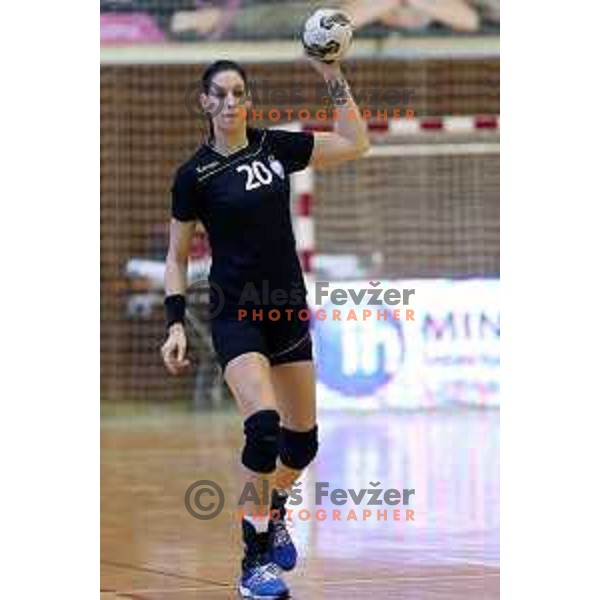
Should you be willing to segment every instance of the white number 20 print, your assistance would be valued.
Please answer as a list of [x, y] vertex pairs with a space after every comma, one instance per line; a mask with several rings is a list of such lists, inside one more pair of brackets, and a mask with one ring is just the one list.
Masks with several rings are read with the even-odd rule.
[[245, 172], [247, 177], [246, 182], [245, 190], [250, 191], [258, 188], [262, 185], [267, 185], [271, 183], [273, 179], [273, 175], [270, 169], [268, 169], [261, 161], [254, 161], [249, 165], [242, 165], [237, 167], [237, 172]]

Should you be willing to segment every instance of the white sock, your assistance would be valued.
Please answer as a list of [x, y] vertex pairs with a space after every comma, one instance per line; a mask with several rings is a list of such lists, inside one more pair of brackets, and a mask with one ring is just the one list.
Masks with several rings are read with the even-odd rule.
[[267, 532], [269, 523], [269, 519], [267, 516], [247, 515], [242, 518], [252, 524], [255, 529], [256, 533], [263, 533]]

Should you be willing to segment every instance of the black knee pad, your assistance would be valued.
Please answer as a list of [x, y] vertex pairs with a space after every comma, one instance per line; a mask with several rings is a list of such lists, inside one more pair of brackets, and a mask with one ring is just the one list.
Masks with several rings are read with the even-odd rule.
[[252, 471], [260, 473], [270, 473], [275, 470], [279, 451], [278, 442], [280, 427], [280, 416], [275, 410], [261, 410], [247, 418], [244, 424], [246, 442], [242, 454], [242, 464]]
[[281, 463], [290, 468], [297, 470], [302, 470], [313, 461], [318, 451], [318, 427], [316, 426], [308, 432], [300, 432], [294, 431], [281, 427], [279, 442], [279, 452]]

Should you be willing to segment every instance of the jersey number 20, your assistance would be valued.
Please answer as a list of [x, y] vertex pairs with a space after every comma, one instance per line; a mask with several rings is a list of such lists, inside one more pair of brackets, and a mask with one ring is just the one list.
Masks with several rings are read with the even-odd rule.
[[261, 161], [254, 161], [249, 165], [242, 165], [237, 167], [237, 172], [245, 172], [247, 176], [245, 190], [250, 191], [258, 188], [262, 185], [267, 185], [271, 183], [273, 179], [273, 175], [270, 169], [268, 169]]

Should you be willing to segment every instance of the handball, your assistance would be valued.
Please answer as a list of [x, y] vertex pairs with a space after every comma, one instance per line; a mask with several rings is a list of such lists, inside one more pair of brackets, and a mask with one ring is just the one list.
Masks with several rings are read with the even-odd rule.
[[342, 59], [346, 54], [351, 44], [352, 38], [352, 27], [350, 19], [344, 12], [334, 9], [319, 9], [306, 20], [302, 37], [303, 44], [307, 55], [320, 61], [328, 64]]

